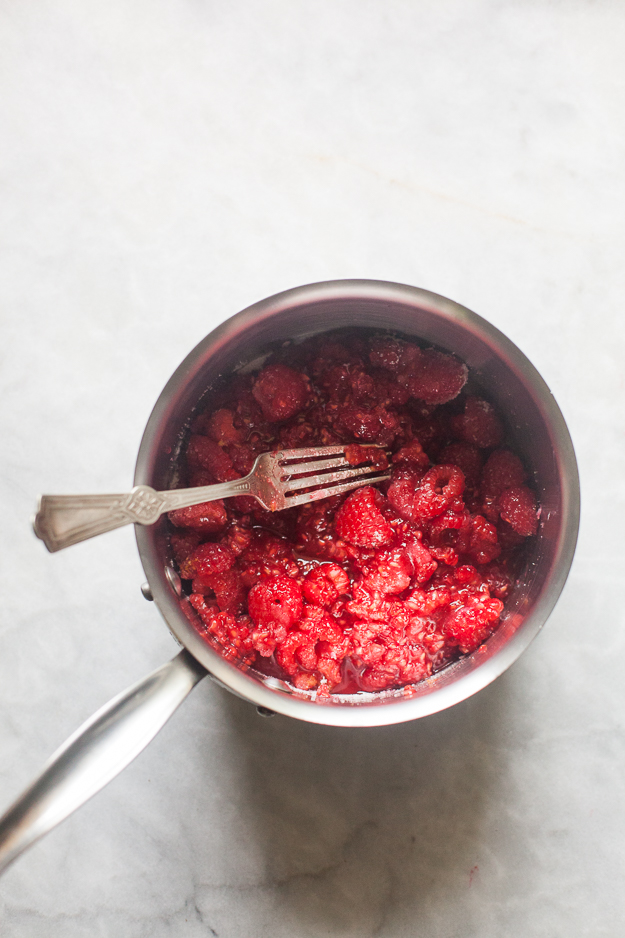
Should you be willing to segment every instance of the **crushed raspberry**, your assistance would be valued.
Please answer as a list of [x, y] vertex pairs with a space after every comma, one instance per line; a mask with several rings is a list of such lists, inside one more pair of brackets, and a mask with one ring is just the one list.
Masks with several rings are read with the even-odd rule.
[[428, 471], [420, 480], [412, 492], [408, 493], [404, 484], [399, 492], [394, 486], [394, 481], [390, 486], [388, 496], [390, 502], [402, 516], [412, 521], [431, 519], [441, 514], [450, 507], [455, 500], [461, 495], [464, 489], [464, 477], [460, 469], [456, 466], [449, 466], [439, 465]]
[[230, 661], [288, 681], [296, 690], [323, 700], [334, 694], [374, 693], [401, 688], [413, 694], [412, 685], [476, 649], [491, 636], [520, 572], [529, 538], [537, 533], [539, 508], [520, 458], [508, 447], [502, 418], [489, 401], [466, 391], [467, 367], [452, 355], [399, 337], [352, 331], [344, 337], [320, 336], [281, 349], [259, 373], [228, 377], [207, 396], [206, 409], [192, 418], [190, 434], [178, 467], [181, 486], [198, 486], [235, 479], [249, 473], [258, 454], [283, 448], [345, 444], [347, 463], [391, 470], [389, 481], [279, 512], [264, 511], [253, 497], [239, 496], [169, 513], [171, 553], [179, 569], [196, 629]]
[[356, 466], [370, 462], [373, 468], [380, 469], [386, 469], [388, 466], [388, 460], [385, 451], [379, 447], [375, 446], [368, 446], [356, 444], [350, 444], [345, 449], [345, 457], [350, 466]]
[[307, 402], [309, 391], [309, 384], [305, 376], [282, 364], [278, 363], [267, 367], [258, 375], [252, 390], [254, 397], [261, 407], [265, 418], [271, 422], [283, 421], [293, 416], [303, 409]]
[[419, 440], [415, 438], [401, 448], [393, 455], [392, 460], [393, 464], [404, 463], [408, 465], [424, 471], [429, 467], [430, 461]]
[[335, 524], [336, 531], [340, 538], [356, 546], [376, 548], [388, 543], [393, 537], [392, 529], [381, 513], [380, 508], [384, 500], [380, 492], [370, 486], [363, 486], [350, 494], [336, 515]]
[[255, 652], [252, 642], [252, 631], [250, 627], [250, 619], [246, 616], [235, 617], [227, 613], [221, 612], [205, 600], [203, 596], [192, 593], [189, 599], [191, 604], [199, 615], [205, 629], [218, 643], [222, 652], [226, 658], [246, 664], [251, 662], [255, 656]]
[[248, 607], [250, 615], [256, 627], [253, 638], [255, 647], [265, 656], [272, 653], [277, 643], [284, 641], [289, 628], [294, 625], [301, 616], [303, 607], [302, 590], [298, 583], [288, 577], [278, 575], [261, 580], [250, 589], [248, 596]]
[[238, 559], [238, 565], [241, 571], [243, 581], [248, 588], [263, 578], [280, 575], [295, 578], [299, 577], [300, 569], [293, 553], [293, 548], [288, 539], [256, 530], [248, 547], [243, 551]]
[[472, 517], [470, 541], [466, 552], [476, 564], [487, 564], [497, 558], [501, 552], [501, 547], [498, 541], [497, 530], [493, 524], [478, 514]]
[[337, 510], [342, 500], [340, 496], [324, 499], [301, 506], [297, 523], [296, 548], [301, 554], [339, 563], [346, 562], [350, 556], [347, 543], [336, 537], [334, 522]]
[[372, 408], [357, 405], [349, 406], [345, 405], [339, 412], [336, 423], [337, 429], [341, 435], [371, 443], [375, 442], [385, 446], [390, 445], [400, 432], [400, 425], [396, 415], [382, 406], [377, 406]]
[[536, 534], [538, 523], [537, 508], [535, 498], [530, 489], [525, 486], [519, 486], [505, 489], [499, 499], [499, 503], [501, 518], [510, 524], [514, 531], [521, 536], [526, 537]]
[[205, 583], [211, 589], [214, 594], [218, 606], [221, 611], [233, 613], [238, 613], [242, 611], [246, 600], [246, 591], [237, 570], [231, 569], [222, 573], [214, 574], [204, 578], [198, 577], [193, 580], [192, 587], [193, 592], [205, 592]]
[[340, 596], [349, 593], [350, 578], [343, 568], [333, 562], [317, 566], [306, 575], [302, 584], [303, 595], [307, 602], [324, 607], [331, 607]]
[[449, 605], [449, 613], [444, 623], [443, 630], [448, 639], [457, 645], [462, 653], [468, 653], [474, 650], [484, 641], [492, 629], [492, 625], [498, 620], [503, 610], [503, 603], [498, 599], [494, 599], [478, 594], [474, 594], [466, 596], [460, 596]]
[[414, 568], [414, 564], [406, 549], [397, 548], [376, 551], [371, 561], [362, 568], [365, 585], [374, 590], [389, 594], [401, 593], [411, 584]]

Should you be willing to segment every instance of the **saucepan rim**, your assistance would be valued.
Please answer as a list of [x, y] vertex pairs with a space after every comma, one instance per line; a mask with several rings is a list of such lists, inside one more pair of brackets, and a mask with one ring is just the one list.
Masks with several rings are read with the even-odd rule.
[[[580, 507], [579, 478], [572, 442], [563, 415], [545, 381], [520, 349], [497, 328], [477, 314], [454, 301], [421, 288], [378, 280], [352, 279], [314, 283], [283, 291], [250, 306], [223, 322], [192, 349], [164, 387], [148, 420], [138, 452], [134, 483], [152, 485], [161, 429], [209, 351], [225, 346], [234, 336], [284, 311], [314, 304], [361, 301], [388, 305], [388, 310], [408, 305], [465, 329], [487, 346], [528, 389], [551, 436], [561, 487], [561, 518], [551, 567], [538, 599], [519, 627], [490, 654], [484, 655], [484, 647], [415, 686], [414, 696], [405, 696], [401, 691], [375, 695], [354, 695], [348, 699], [325, 698], [324, 702], [312, 700], [277, 683], [273, 687], [225, 659], [196, 632], [180, 598], [171, 562], [165, 561], [157, 527], [135, 526], [138, 549], [154, 601], [174, 637], [206, 668], [211, 676], [233, 693], [263, 708], [314, 723], [341, 726], [364, 726], [385, 725], [407, 721], [440, 711], [471, 696], [504, 672], [530, 644], [549, 616], [566, 582], [576, 546]], [[477, 667], [475, 655], [485, 657]]]

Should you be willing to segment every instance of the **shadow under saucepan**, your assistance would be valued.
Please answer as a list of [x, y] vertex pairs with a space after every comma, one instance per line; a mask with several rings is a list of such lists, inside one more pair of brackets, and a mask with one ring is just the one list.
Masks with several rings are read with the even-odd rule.
[[431, 925], [443, 908], [468, 889], [478, 868], [482, 826], [490, 804], [501, 799], [502, 758], [501, 736], [505, 732], [508, 683], [504, 676], [476, 696], [441, 713], [409, 723], [378, 728], [348, 729], [307, 724], [281, 716], [263, 720], [252, 706], [225, 693], [222, 707], [231, 729], [230, 754], [237, 767], [236, 811], [247, 842], [240, 849], [256, 856], [256, 866], [263, 870], [260, 881], [248, 883], [242, 869], [240, 886], [226, 887], [240, 895], [218, 896], [207, 883], [202, 898], [221, 935], [236, 934], [237, 907], [242, 906], [240, 926], [251, 917], [258, 925], [257, 935], [351, 938], [394, 934], [400, 920]]

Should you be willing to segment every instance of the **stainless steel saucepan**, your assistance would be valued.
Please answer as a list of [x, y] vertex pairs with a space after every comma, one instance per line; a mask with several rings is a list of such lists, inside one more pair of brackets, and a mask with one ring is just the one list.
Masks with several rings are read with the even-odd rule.
[[0, 820], [0, 871], [113, 778], [147, 745], [199, 680], [207, 674], [231, 691], [256, 705], [262, 713], [275, 712], [311, 722], [340, 726], [384, 725], [416, 719], [449, 707], [482, 689], [512, 664], [535, 637], [552, 610], [565, 583], [575, 548], [579, 518], [579, 484], [575, 456], [564, 418], [544, 381], [520, 350], [497, 329], [466, 308], [444, 297], [413, 287], [380, 281], [344, 280], [309, 285], [283, 292], [243, 310], [213, 331], [186, 358], [164, 388], [149, 419], [139, 449], [134, 482], [162, 490], [172, 486], [175, 460], [191, 415], [215, 378], [252, 362], [277, 343], [343, 327], [361, 326], [396, 331], [452, 352], [465, 361], [484, 392], [506, 418], [511, 442], [530, 472], [542, 506], [540, 530], [496, 632], [478, 650], [417, 685], [413, 697], [399, 691], [329, 697], [319, 701], [281, 681], [237, 668], [204, 640], [196, 628], [195, 612], [181, 591], [170, 553], [165, 518], [150, 526], [135, 525], [137, 544], [147, 579], [145, 591], [155, 603], [183, 650], [172, 660], [103, 707], [54, 754], [39, 777]]

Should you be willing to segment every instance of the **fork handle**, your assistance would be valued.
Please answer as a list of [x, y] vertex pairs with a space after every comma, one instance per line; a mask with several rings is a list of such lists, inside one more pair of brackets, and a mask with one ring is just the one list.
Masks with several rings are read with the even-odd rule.
[[130, 493], [94, 495], [44, 495], [40, 497], [38, 509], [33, 522], [35, 534], [43, 540], [49, 552], [55, 552], [71, 545], [130, 523], [152, 524], [165, 512], [235, 495], [253, 494], [253, 480], [248, 476], [243, 478], [220, 484], [184, 489], [157, 491], [146, 485], [135, 486]]

